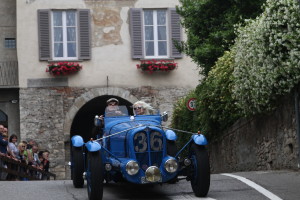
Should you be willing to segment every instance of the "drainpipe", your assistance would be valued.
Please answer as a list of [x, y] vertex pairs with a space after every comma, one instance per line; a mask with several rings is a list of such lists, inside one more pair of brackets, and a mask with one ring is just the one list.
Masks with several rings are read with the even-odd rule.
[[300, 167], [300, 123], [299, 118], [300, 120], [299, 113], [299, 100], [298, 85], [295, 89], [294, 98], [295, 96], [295, 113], [296, 125], [296, 129], [298, 141], [298, 170]]

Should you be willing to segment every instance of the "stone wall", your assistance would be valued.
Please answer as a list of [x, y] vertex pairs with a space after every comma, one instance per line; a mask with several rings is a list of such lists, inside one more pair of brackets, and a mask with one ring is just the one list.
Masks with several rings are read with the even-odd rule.
[[159, 88], [155, 88], [148, 86], [135, 88], [76, 88], [64, 87], [42, 88], [26, 88], [20, 89], [20, 132], [21, 140], [25, 140], [32, 139], [36, 140], [39, 145], [40, 150], [46, 149], [50, 151], [50, 171], [56, 174], [58, 179], [70, 179], [70, 172], [67, 164], [70, 160], [70, 127], [76, 113], [84, 104], [101, 94], [118, 96], [131, 102], [137, 100], [143, 100], [150, 103], [156, 108], [164, 111], [168, 111], [171, 117], [174, 102], [179, 98], [187, 94], [189, 91], [184, 88], [167, 88], [163, 87]]
[[292, 169], [298, 169], [298, 145], [296, 131], [295, 117], [294, 98], [292, 94], [283, 98], [281, 102], [281, 106], [273, 112], [263, 116], [256, 116], [255, 118], [247, 119], [242, 119], [237, 122], [216, 141], [209, 145], [212, 171], [215, 173], [226, 172], [256, 170]]

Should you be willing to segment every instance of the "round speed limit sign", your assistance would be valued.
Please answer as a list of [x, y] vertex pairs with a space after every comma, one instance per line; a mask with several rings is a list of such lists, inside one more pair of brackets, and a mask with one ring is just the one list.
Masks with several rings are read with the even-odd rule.
[[196, 107], [196, 98], [192, 98], [188, 100], [187, 103], [187, 108], [191, 111], [195, 111]]

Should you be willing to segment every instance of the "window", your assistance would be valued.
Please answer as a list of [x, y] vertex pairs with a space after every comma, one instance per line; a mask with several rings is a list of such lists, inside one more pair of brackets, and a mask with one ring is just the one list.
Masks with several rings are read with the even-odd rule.
[[52, 47], [52, 51], [53, 59], [57, 60], [65, 59], [63, 60], [77, 59], [77, 29], [76, 12], [74, 11], [53, 11], [52, 14], [52, 34], [53, 32], [52, 39], [53, 43]]
[[14, 38], [5, 38], [5, 48], [9, 48], [14, 49], [16, 48], [16, 39]]
[[167, 37], [167, 25], [166, 10], [144, 10], [144, 44], [145, 58], [149, 58], [153, 57], [156, 58], [163, 57], [167, 57], [168, 55], [167, 42], [168, 44]]
[[39, 54], [40, 60], [86, 60], [90, 59], [90, 11], [86, 9], [72, 10], [50, 10], [38, 10], [38, 20], [39, 42]]
[[176, 12], [175, 8], [163, 9], [146, 9], [132, 8], [130, 12], [131, 43], [132, 47], [132, 58], [134, 59], [171, 58], [181, 58], [182, 56], [180, 52], [179, 53], [174, 44], [174, 40], [179, 41], [181, 40], [181, 34], [180, 17]]

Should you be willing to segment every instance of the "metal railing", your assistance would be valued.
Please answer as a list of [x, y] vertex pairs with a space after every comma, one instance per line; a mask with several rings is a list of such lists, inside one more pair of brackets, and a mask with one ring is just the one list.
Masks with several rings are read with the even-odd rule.
[[18, 86], [18, 62], [16, 61], [0, 61], [0, 87], [7, 86], [5, 87], [14, 86]]
[[0, 171], [5, 172], [8, 174], [10, 174], [22, 179], [25, 178], [28, 180], [51, 180], [50, 176], [51, 177], [55, 180], [56, 180], [56, 174], [49, 172], [47, 172], [41, 169], [36, 168], [30, 165], [25, 164], [8, 157], [4, 156], [5, 155], [0, 155], [0, 161], [4, 162], [6, 165], [6, 167], [0, 166]]

